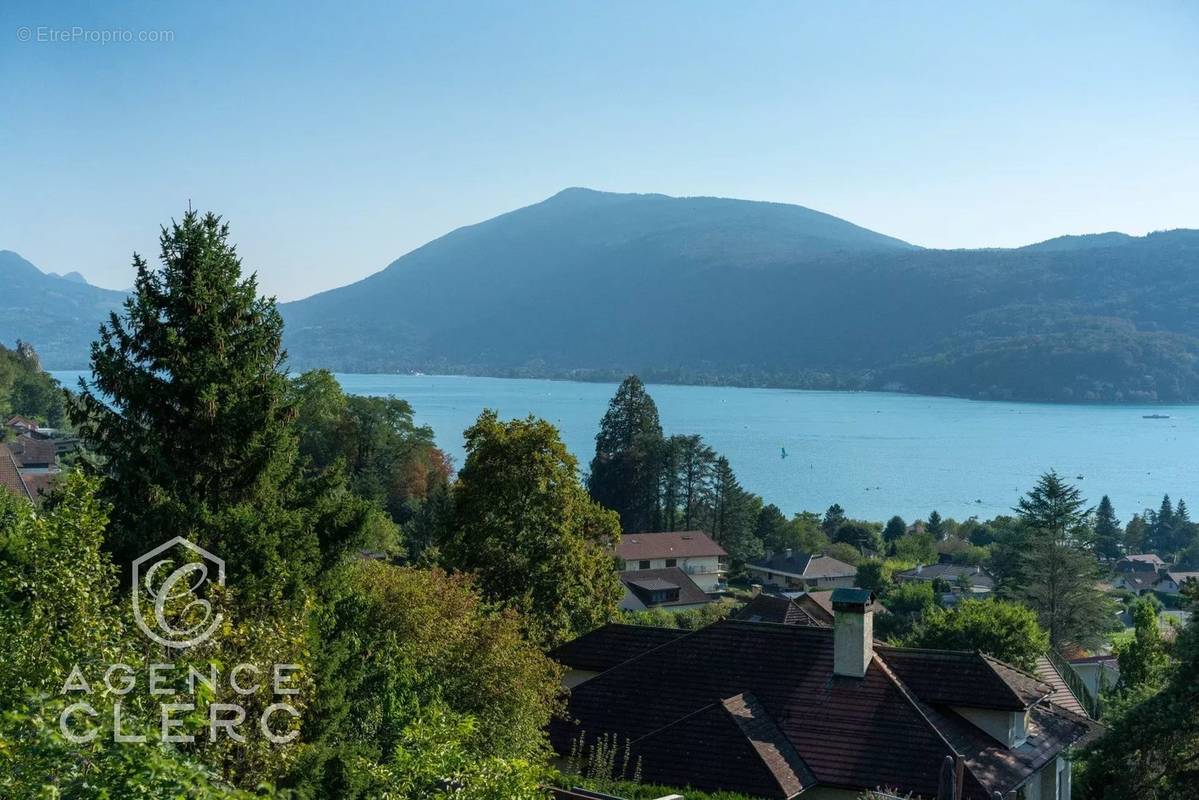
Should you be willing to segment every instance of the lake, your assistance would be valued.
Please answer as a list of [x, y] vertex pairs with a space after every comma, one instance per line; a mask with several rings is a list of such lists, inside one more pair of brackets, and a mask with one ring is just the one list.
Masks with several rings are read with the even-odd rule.
[[[1147, 507], [1157, 507], [1164, 492], [1199, 503], [1199, 406], [1094, 406], [990, 402], [896, 394], [650, 385], [666, 434], [697, 433], [730, 461], [743, 486], [790, 513], [802, 510], [822, 511], [836, 501], [850, 516], [881, 521], [896, 513], [910, 520], [936, 509], [944, 516], [985, 518], [1007, 512], [1043, 471], [1053, 468], [1079, 485], [1093, 504], [1106, 492], [1122, 520]], [[555, 424], [584, 470], [594, 451], [594, 436], [616, 384], [453, 376], [338, 374], [337, 378], [348, 393], [398, 396], [411, 402], [418, 423], [431, 426], [439, 443], [460, 466], [464, 458], [462, 433], [486, 406], [506, 418], [535, 414]], [[80, 373], [54, 373], [71, 386]], [[1168, 414], [1170, 419], [1143, 419], [1146, 414]]]

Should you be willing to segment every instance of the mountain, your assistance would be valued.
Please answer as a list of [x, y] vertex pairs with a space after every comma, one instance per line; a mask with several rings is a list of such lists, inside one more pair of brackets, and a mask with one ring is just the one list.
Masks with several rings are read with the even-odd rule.
[[[291, 367], [373, 372], [411, 371], [613, 380], [633, 371], [650, 381], [811, 388], [882, 389], [978, 398], [1102, 402], [1199, 401], [1199, 230], [1176, 230], [1135, 237], [1117, 233], [1062, 237], [1015, 249], [927, 250], [813, 210], [789, 205], [714, 198], [677, 198], [568, 189], [544, 201], [450, 233], [415, 250], [365, 280], [282, 306]], [[0, 252], [0, 342], [31, 341], [49, 369], [85, 368], [98, 325], [125, 295], [44, 273], [14, 253]]]
[[91, 286], [77, 273], [61, 276], [44, 273], [15, 252], [0, 249], [0, 338], [0, 342], [12, 346], [18, 338], [33, 343], [46, 369], [80, 369], [87, 368], [91, 341], [95, 339], [99, 325], [111, 310], [118, 308], [125, 297], [124, 293]]
[[885, 389], [970, 397], [1062, 401], [1199, 401], [1199, 231], [1180, 230], [1135, 237], [1119, 234], [1063, 237], [1020, 249], [926, 250], [802, 207], [736, 200], [619, 194], [570, 189], [537, 204], [455, 231], [405, 255], [362, 281], [283, 306], [287, 344], [294, 367], [324, 366], [341, 371], [410, 371], [611, 379], [634, 370], [649, 380], [791, 387]]

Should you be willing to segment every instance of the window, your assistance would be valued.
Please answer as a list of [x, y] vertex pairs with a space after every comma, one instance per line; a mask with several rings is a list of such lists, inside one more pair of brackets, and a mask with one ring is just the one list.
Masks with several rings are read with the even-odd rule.
[[677, 559], [665, 559], [665, 567], [675, 567], [677, 564]]
[[642, 570], [646, 570], [650, 569], [651, 561], [647, 560], [640, 560], [638, 568]]

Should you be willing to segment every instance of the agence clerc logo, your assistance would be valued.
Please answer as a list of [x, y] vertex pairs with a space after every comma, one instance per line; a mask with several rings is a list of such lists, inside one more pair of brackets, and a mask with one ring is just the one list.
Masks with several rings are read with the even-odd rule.
[[[181, 536], [177, 536], [137, 558], [132, 565], [132, 597], [135, 620], [140, 629], [155, 642], [167, 647], [182, 649], [199, 644], [208, 639], [221, 623], [223, 615], [214, 611], [211, 601], [204, 593], [213, 582], [222, 588], [225, 584], [225, 561]], [[180, 564], [175, 556], [181, 552], [188, 560]]]

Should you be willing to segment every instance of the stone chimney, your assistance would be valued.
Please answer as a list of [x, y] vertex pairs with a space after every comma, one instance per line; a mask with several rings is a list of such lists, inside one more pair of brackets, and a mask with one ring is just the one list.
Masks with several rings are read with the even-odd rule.
[[873, 613], [869, 608], [875, 597], [870, 590], [855, 588], [834, 588], [831, 599], [834, 613], [834, 675], [863, 679], [873, 656]]
[[915, 569], [915, 574], [919, 575], [922, 574], [923, 570], [923, 565], [922, 563], [918, 563]]
[[786, 548], [784, 551], [784, 558], [788, 560], [792, 558], [793, 552], [793, 548]]

